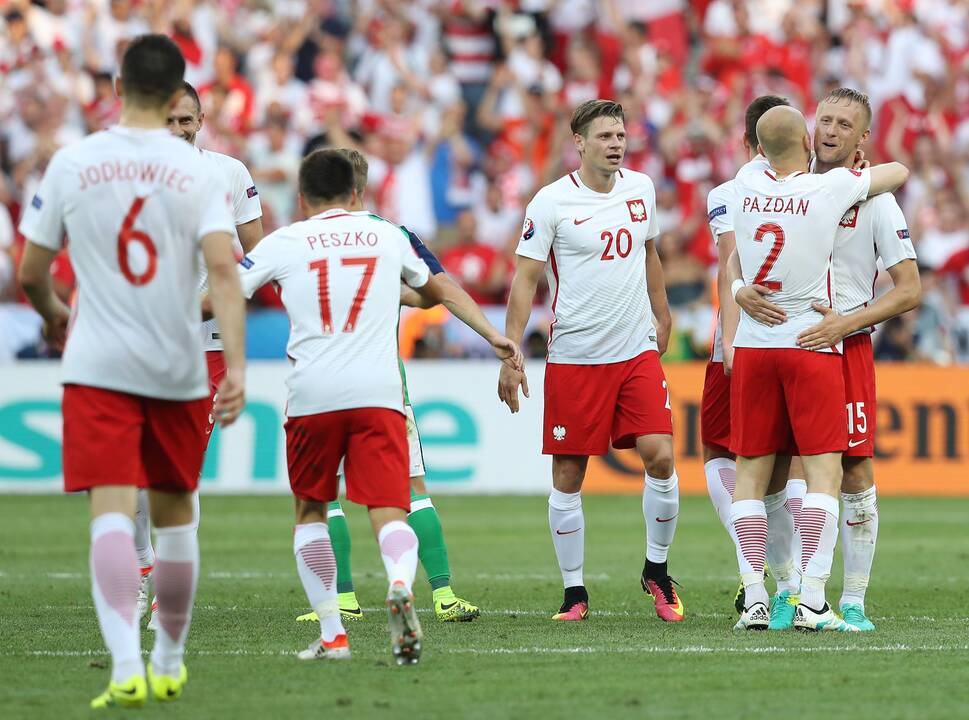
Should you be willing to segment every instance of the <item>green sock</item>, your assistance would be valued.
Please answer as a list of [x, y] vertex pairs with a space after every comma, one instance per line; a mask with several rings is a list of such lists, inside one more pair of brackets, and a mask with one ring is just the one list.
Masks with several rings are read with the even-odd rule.
[[332, 547], [336, 560], [337, 568], [337, 593], [353, 592], [353, 585], [351, 567], [351, 541], [348, 523], [339, 501], [335, 501], [328, 504], [327, 511], [328, 528]]
[[449, 586], [450, 582], [450, 572], [448, 555], [440, 519], [429, 495], [417, 495], [411, 494], [411, 510], [407, 521], [419, 539], [419, 559], [424, 568], [433, 590]]

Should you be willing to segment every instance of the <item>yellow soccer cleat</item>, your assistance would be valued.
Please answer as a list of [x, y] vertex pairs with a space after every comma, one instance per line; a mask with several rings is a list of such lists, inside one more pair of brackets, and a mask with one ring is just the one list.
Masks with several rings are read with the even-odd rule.
[[433, 592], [435, 614], [438, 620], [444, 622], [469, 622], [479, 617], [481, 611], [478, 607], [463, 599], [456, 596], [450, 586], [439, 588]]
[[167, 675], [154, 675], [150, 662], [147, 668], [148, 681], [152, 689], [153, 694], [156, 699], [162, 701], [173, 701], [179, 698], [188, 679], [187, 667], [182, 663], [178, 678]]
[[[343, 593], [339, 593], [337, 597], [342, 620], [356, 620], [363, 618], [363, 612], [358, 602], [354, 591]], [[318, 622], [319, 618], [315, 610], [296, 617], [297, 622]]]
[[124, 707], [133, 708], [145, 706], [148, 694], [145, 677], [141, 675], [134, 675], [122, 684], [110, 682], [108, 687], [103, 693], [92, 700], [90, 704], [91, 709], [102, 709], [116, 707]]

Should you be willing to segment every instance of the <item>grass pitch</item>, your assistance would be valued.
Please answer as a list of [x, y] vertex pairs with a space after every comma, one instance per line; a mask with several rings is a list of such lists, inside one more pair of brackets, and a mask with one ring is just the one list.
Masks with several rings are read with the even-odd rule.
[[[687, 609], [687, 622], [672, 627], [659, 621], [637, 585], [644, 550], [642, 517], [637, 497], [591, 497], [584, 500], [587, 521], [586, 576], [592, 610], [589, 622], [559, 625], [548, 620], [561, 601], [561, 585], [548, 533], [545, 498], [490, 497], [436, 498], [449, 544], [456, 592], [481, 605], [484, 615], [472, 624], [439, 624], [430, 611], [430, 589], [421, 574], [415, 589], [425, 631], [425, 657], [417, 667], [395, 667], [391, 661], [382, 600], [385, 589], [383, 570], [363, 509], [349, 506], [356, 587], [366, 618], [348, 625], [354, 658], [348, 663], [299, 663], [290, 654], [311, 642], [319, 627], [293, 621], [307, 604], [295, 570], [291, 546], [291, 501], [281, 497], [202, 497], [202, 571], [187, 659], [191, 679], [181, 700], [170, 705], [153, 702], [143, 711], [111, 711], [147, 718], [518, 718], [645, 717], [658, 718], [969, 718], [969, 545], [966, 534], [969, 504], [966, 500], [881, 499], [881, 532], [868, 605], [878, 630], [871, 634], [735, 633], [732, 601], [736, 580], [734, 552], [706, 497], [684, 499], [670, 566]], [[4, 497], [0, 506], [0, 718], [67, 718], [91, 716], [86, 705], [108, 682], [108, 658], [100, 639], [89, 593], [87, 510], [84, 497]], [[828, 598], [837, 603], [842, 568], [836, 560]], [[150, 647], [152, 633], [144, 632], [143, 647]]]

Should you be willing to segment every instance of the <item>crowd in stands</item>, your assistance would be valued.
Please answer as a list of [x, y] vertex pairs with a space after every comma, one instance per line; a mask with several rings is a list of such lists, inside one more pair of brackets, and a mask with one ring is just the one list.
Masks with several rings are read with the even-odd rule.
[[[908, 164], [913, 176], [899, 195], [919, 257], [924, 294], [921, 308], [884, 325], [875, 342], [878, 360], [969, 363], [969, 2], [962, 0], [36, 0], [0, 0], [0, 361], [42, 353], [38, 320], [18, 295], [13, 272], [22, 242], [13, 228], [55, 149], [116, 122], [121, 107], [112, 87], [120, 55], [130, 38], [148, 31], [168, 33], [189, 62], [186, 78], [198, 88], [206, 120], [198, 145], [244, 159], [259, 187], [267, 232], [296, 218], [295, 181], [300, 159], [310, 149], [326, 145], [359, 147], [370, 159], [368, 204], [378, 213], [419, 233], [451, 272], [500, 324], [525, 206], [538, 188], [578, 166], [567, 119], [576, 104], [594, 97], [613, 97], [625, 107], [628, 144], [625, 166], [650, 174], [657, 188], [661, 254], [676, 325], [668, 359], [704, 358], [712, 337], [716, 254], [706, 223], [706, 192], [732, 176], [745, 159], [741, 140], [745, 104], [762, 93], [782, 94], [811, 118], [817, 98], [843, 84], [870, 94], [875, 120], [865, 151], [869, 160], [896, 159]], [[476, 355], [482, 349], [438, 312], [404, 317], [405, 352], [424, 357]], [[527, 343], [538, 356], [549, 315], [540, 314]], [[73, 282], [67, 261], [54, 268], [65, 294]], [[877, 288], [891, 281], [881, 272]]]

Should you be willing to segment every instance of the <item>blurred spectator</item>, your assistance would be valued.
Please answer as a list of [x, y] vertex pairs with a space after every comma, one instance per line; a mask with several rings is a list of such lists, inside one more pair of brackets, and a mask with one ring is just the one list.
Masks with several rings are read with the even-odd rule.
[[480, 304], [500, 304], [504, 302], [506, 289], [510, 281], [511, 266], [507, 258], [492, 246], [480, 242], [478, 235], [479, 230], [474, 212], [468, 208], [458, 214], [456, 233], [456, 244], [441, 255], [441, 261], [445, 268], [465, 289], [474, 300]]
[[264, 230], [268, 232], [275, 228], [289, 224], [296, 220], [296, 186], [301, 158], [298, 150], [299, 145], [294, 146], [288, 131], [288, 120], [285, 114], [276, 114], [268, 118], [264, 132], [254, 137], [250, 147], [251, 163], [249, 169], [259, 191], [264, 211], [267, 205], [271, 208], [275, 225], [271, 226], [263, 221]]

